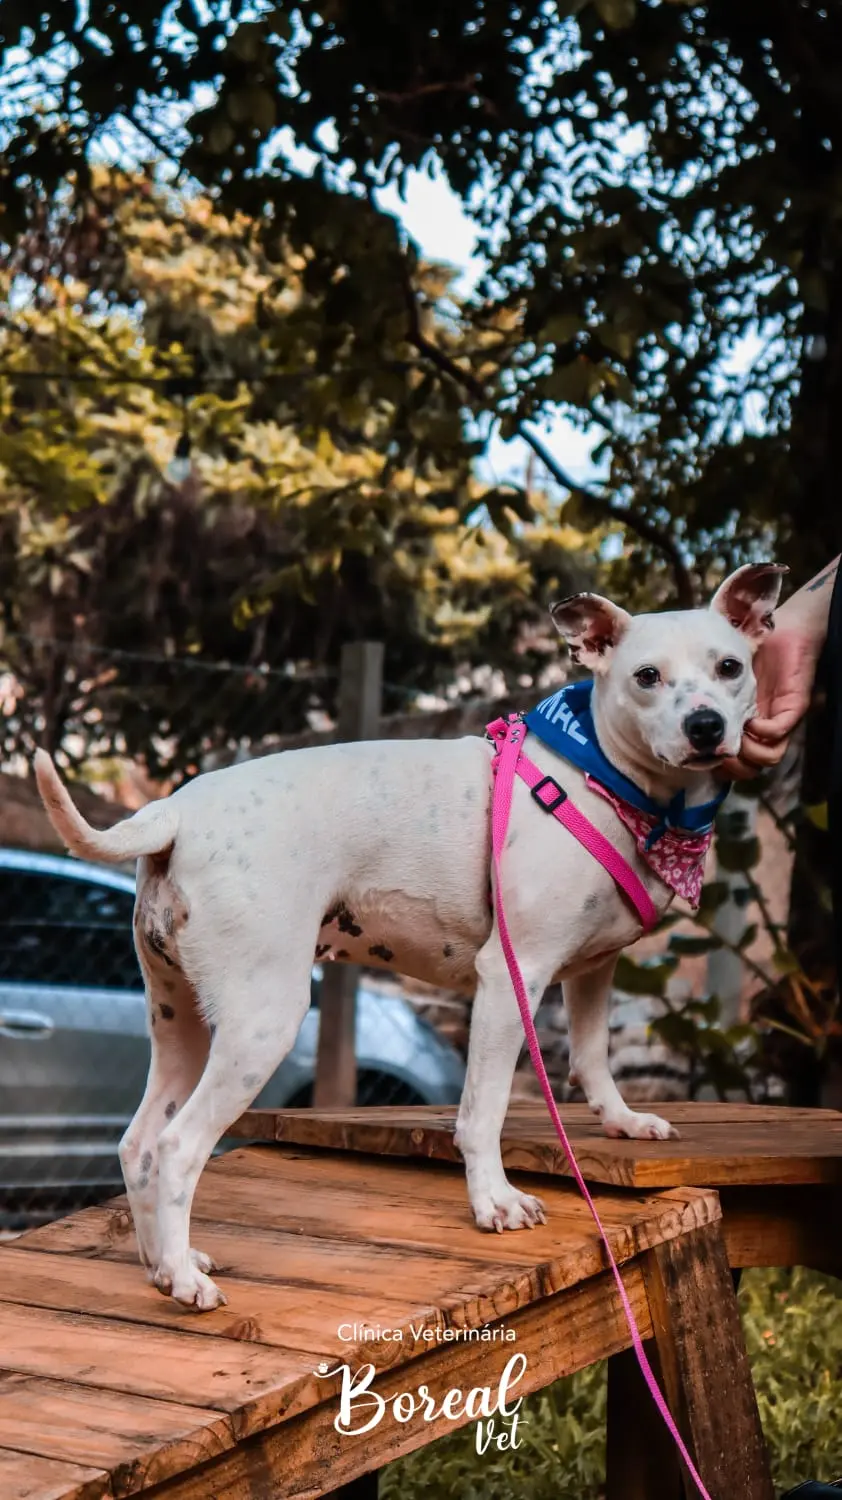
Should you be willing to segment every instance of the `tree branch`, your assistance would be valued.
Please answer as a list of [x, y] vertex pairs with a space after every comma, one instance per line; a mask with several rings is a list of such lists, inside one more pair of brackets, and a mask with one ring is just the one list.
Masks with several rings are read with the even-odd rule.
[[[697, 603], [694, 582], [677, 543], [665, 530], [625, 505], [621, 505], [577, 482], [568, 474], [526, 422], [518, 420], [515, 431], [533, 452], [557, 483], [582, 500], [604, 521], [619, 523], [662, 554], [670, 566], [678, 602], [681, 608], [693, 608]], [[404, 293], [409, 325], [408, 340], [433, 366], [470, 396], [485, 411], [495, 414], [486, 389], [478, 379], [427, 337], [422, 328], [419, 307], [408, 269], [405, 265], [403, 271]]]

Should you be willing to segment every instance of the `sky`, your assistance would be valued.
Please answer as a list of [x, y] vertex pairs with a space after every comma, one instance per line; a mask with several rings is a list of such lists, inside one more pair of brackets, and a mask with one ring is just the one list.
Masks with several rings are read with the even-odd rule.
[[[442, 173], [427, 174], [415, 171], [410, 173], [404, 198], [392, 187], [380, 192], [379, 203], [399, 219], [426, 258], [456, 267], [461, 273], [453, 290], [464, 295], [472, 290], [481, 275], [482, 262], [476, 253], [476, 230], [458, 198], [449, 187]], [[559, 416], [545, 424], [534, 424], [550, 451], [573, 478], [584, 482], [595, 477], [596, 471], [590, 460], [590, 452], [598, 438], [596, 433], [584, 433]], [[505, 443], [495, 434], [491, 439], [485, 459], [478, 466], [483, 477], [498, 482], [506, 479], [523, 483], [529, 450], [520, 439]]]
[[[459, 272], [453, 291], [463, 296], [474, 290], [482, 271], [482, 261], [476, 250], [477, 231], [457, 196], [450, 188], [442, 170], [434, 165], [428, 173], [412, 169], [405, 174], [405, 190], [402, 198], [394, 184], [376, 193], [379, 205], [398, 219], [426, 259], [452, 266]], [[583, 433], [559, 414], [549, 422], [533, 424], [552, 454], [573, 478], [585, 482], [598, 476], [589, 456], [600, 435], [596, 429]], [[487, 481], [523, 483], [530, 451], [520, 438], [506, 443], [493, 433], [485, 457], [476, 465], [481, 478]], [[285, 129], [276, 133], [270, 153], [282, 155], [293, 169], [310, 174], [318, 161], [314, 153], [294, 140]], [[329, 150], [333, 143], [332, 126], [329, 122], [322, 130]], [[341, 167], [336, 176], [341, 179]]]

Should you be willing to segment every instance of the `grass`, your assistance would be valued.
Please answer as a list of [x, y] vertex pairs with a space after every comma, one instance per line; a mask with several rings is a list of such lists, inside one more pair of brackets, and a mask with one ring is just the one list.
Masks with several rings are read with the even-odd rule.
[[[790, 1272], [745, 1272], [740, 1297], [746, 1339], [777, 1491], [783, 1492], [808, 1478], [831, 1480], [842, 1475], [842, 1289], [836, 1280], [798, 1269]], [[474, 1424], [385, 1468], [381, 1482], [381, 1500], [504, 1500], [601, 1500], [604, 1485], [606, 1369], [603, 1363], [562, 1381], [523, 1402], [520, 1424], [521, 1447], [514, 1451], [477, 1455]]]

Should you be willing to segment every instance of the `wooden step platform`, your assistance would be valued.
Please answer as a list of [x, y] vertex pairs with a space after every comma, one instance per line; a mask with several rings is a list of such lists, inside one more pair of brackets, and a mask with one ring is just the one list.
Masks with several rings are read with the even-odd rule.
[[[568, 1104], [562, 1108], [563, 1121], [584, 1177], [591, 1182], [646, 1190], [684, 1185], [842, 1184], [842, 1112], [739, 1104], [673, 1102], [648, 1104], [644, 1108], [669, 1120], [679, 1130], [679, 1138], [666, 1141], [610, 1140], [584, 1104]], [[281, 1142], [454, 1162], [461, 1160], [453, 1141], [456, 1107], [419, 1106], [414, 1108], [362, 1108], [354, 1110], [248, 1110], [228, 1134], [241, 1139]], [[506, 1169], [569, 1176], [568, 1163], [543, 1102], [512, 1105], [503, 1130], [502, 1149]]]
[[[739, 1104], [669, 1102], [645, 1106], [670, 1120], [680, 1132], [679, 1139], [666, 1141], [610, 1140], [585, 1105], [566, 1105], [561, 1113], [581, 1170], [589, 1183], [649, 1192], [659, 1188], [693, 1185], [719, 1188], [729, 1260], [733, 1268], [803, 1265], [842, 1276], [842, 1112]], [[230, 1132], [236, 1137], [450, 1162], [460, 1160], [454, 1142], [455, 1108], [421, 1107], [393, 1109], [248, 1111]], [[507, 1169], [555, 1178], [568, 1176], [568, 1165], [543, 1101], [511, 1106], [503, 1129], [502, 1154]]]
[[[570, 1182], [542, 1180], [549, 1223], [529, 1232], [483, 1236], [470, 1219], [462, 1170], [441, 1164], [290, 1146], [240, 1148], [210, 1164], [199, 1184], [192, 1240], [219, 1260], [229, 1306], [203, 1316], [180, 1308], [146, 1285], [124, 1199], [25, 1234], [0, 1250], [0, 1492], [1, 1500], [116, 1500], [140, 1494], [151, 1500], [297, 1500], [324, 1495], [466, 1422], [469, 1418], [397, 1421], [390, 1411], [364, 1439], [336, 1432], [341, 1365], [374, 1365], [373, 1388], [387, 1400], [424, 1382], [438, 1403], [454, 1387], [495, 1386], [514, 1352], [527, 1358], [517, 1397], [630, 1345], [629, 1334], [591, 1217]], [[771, 1500], [772, 1491], [721, 1233], [717, 1195], [709, 1190], [681, 1186], [654, 1194], [601, 1190], [596, 1197], [642, 1333], [662, 1357], [667, 1392], [715, 1500]], [[646, 1493], [629, 1485], [657, 1448], [659, 1436], [640, 1446], [652, 1412], [624, 1413], [629, 1439], [609, 1444], [611, 1500]], [[662, 1471], [649, 1500], [667, 1500]], [[485, 1342], [467, 1335], [485, 1327]]]

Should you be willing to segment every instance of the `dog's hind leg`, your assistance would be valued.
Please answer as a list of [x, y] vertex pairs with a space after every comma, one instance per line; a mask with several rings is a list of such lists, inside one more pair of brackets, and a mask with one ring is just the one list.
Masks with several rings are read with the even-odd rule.
[[205, 1272], [210, 1269], [190, 1247], [190, 1215], [197, 1182], [213, 1149], [227, 1128], [250, 1104], [290, 1050], [309, 1005], [313, 942], [293, 960], [285, 953], [266, 955], [247, 977], [229, 973], [214, 977], [206, 997], [201, 979], [198, 986], [205, 1011], [213, 1016], [215, 1027], [205, 1071], [187, 1101], [159, 1137], [158, 1229], [159, 1253], [153, 1280], [160, 1291], [201, 1311], [225, 1304], [226, 1298]]
[[[479, 1228], [497, 1230], [527, 1228], [546, 1221], [542, 1201], [511, 1186], [504, 1172], [499, 1140], [508, 1106], [514, 1070], [525, 1036], [496, 925], [491, 936], [476, 958], [479, 983], [472, 1011], [467, 1072], [456, 1128], [456, 1143], [465, 1161], [469, 1198]], [[533, 1016], [554, 971], [553, 957], [548, 954], [545, 961], [521, 965]]]
[[616, 963], [616, 954], [598, 967], [563, 982], [564, 1002], [568, 1017], [570, 1048], [570, 1081], [580, 1085], [593, 1112], [598, 1115], [608, 1136], [641, 1139], [664, 1139], [676, 1136], [677, 1130], [657, 1115], [635, 1112], [626, 1105], [611, 1075], [608, 1064], [609, 1018], [612, 980]]
[[141, 1261], [152, 1274], [159, 1260], [157, 1210], [158, 1184], [158, 1138], [168, 1122], [174, 1118], [192, 1092], [206, 1065], [211, 1033], [200, 1012], [195, 992], [184, 974], [177, 967], [168, 967], [159, 959], [140, 956], [145, 983], [151, 1050], [149, 1075], [143, 1099], [120, 1144], [119, 1153]]

